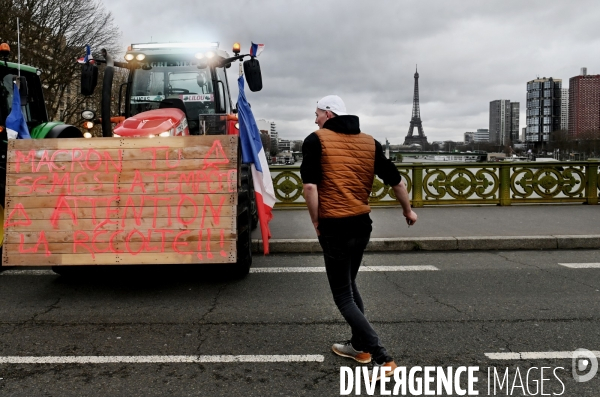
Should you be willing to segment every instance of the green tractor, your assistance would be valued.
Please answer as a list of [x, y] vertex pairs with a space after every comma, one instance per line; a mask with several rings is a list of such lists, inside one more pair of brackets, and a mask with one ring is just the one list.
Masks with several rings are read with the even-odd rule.
[[41, 71], [31, 66], [21, 65], [5, 61], [10, 51], [8, 45], [2, 43], [0, 47], [0, 52], [4, 60], [0, 61], [0, 219], [2, 223], [0, 230], [0, 248], [4, 238], [4, 212], [7, 156], [8, 138], [5, 122], [7, 117], [10, 113], [13, 101], [13, 85], [16, 78], [20, 78], [20, 88], [22, 111], [30, 132], [31, 138], [36, 139], [59, 138], [83, 138], [83, 134], [79, 128], [60, 122], [49, 121], [40, 79]]

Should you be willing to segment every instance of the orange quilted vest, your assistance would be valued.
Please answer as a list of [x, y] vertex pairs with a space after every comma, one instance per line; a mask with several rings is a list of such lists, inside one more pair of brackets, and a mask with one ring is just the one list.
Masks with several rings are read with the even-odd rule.
[[322, 179], [318, 185], [319, 205], [319, 218], [338, 218], [355, 216], [371, 212], [368, 201], [374, 178], [375, 150], [375, 142], [373, 137], [365, 133], [352, 134], [337, 133], [327, 129], [321, 129], [315, 132], [320, 139], [322, 150], [321, 158], [322, 172]]

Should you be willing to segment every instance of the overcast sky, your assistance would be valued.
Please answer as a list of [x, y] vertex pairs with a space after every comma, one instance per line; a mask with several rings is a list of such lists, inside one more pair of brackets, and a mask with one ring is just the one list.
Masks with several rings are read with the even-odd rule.
[[[256, 118], [265, 118], [276, 122], [280, 138], [302, 139], [315, 130], [314, 115], [317, 100], [328, 94], [338, 94], [344, 99], [349, 113], [360, 116], [362, 130], [383, 142], [386, 138], [393, 144], [403, 143], [411, 117], [415, 64], [418, 63], [421, 113], [425, 133], [429, 141], [462, 140], [464, 132], [489, 127], [489, 102], [498, 98], [521, 102], [521, 127], [525, 126], [526, 82], [538, 77], [563, 78], [563, 87], [568, 87], [568, 79], [579, 74], [580, 67], [587, 66], [589, 74], [600, 74], [600, 2], [596, 0], [506, 0], [332, 1], [250, 0], [246, 1], [134, 0], [102, 0], [122, 33], [123, 48], [132, 43], [155, 41], [218, 41], [227, 52], [235, 41], [241, 42], [243, 49], [248, 49], [251, 41], [266, 44], [260, 58], [264, 89], [256, 94], [246, 90]], [[237, 97], [237, 66], [229, 68], [231, 93]]]

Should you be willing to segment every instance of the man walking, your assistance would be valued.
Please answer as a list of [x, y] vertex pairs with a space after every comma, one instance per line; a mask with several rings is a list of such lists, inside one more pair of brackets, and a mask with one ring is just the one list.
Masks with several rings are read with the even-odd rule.
[[323, 251], [328, 280], [336, 305], [351, 328], [352, 336], [348, 343], [332, 345], [333, 352], [341, 356], [350, 358], [360, 363], [374, 362], [374, 366], [383, 366], [392, 368], [385, 375], [390, 375], [397, 366], [381, 343], [378, 336], [364, 315], [364, 306], [355, 281], [372, 230], [368, 200], [375, 174], [391, 187], [403, 209], [403, 214], [409, 226], [417, 222], [417, 216], [411, 209], [407, 190], [395, 165], [384, 156], [381, 144], [360, 130], [358, 116], [347, 115], [345, 103], [337, 95], [329, 95], [318, 101], [315, 122], [320, 128], [304, 140], [301, 170], [305, 198], [311, 219]]

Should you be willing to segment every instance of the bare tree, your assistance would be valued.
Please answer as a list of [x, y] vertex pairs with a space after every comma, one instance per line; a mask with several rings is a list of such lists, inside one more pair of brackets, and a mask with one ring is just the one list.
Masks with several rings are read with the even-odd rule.
[[[82, 105], [86, 99], [79, 94], [80, 65], [75, 60], [85, 54], [85, 45], [89, 45], [96, 52], [105, 47], [110, 52], [115, 52], [118, 47], [119, 32], [113, 21], [111, 13], [106, 11], [99, 0], [2, 0], [2, 13], [0, 13], [0, 42], [7, 42], [15, 49], [17, 42], [16, 19], [20, 18], [21, 36], [21, 62], [42, 69], [41, 77], [49, 118], [73, 122], [77, 121]], [[61, 104], [65, 104], [66, 108], [63, 114], [57, 114]], [[16, 61], [16, 51], [13, 51], [14, 61]], [[98, 98], [89, 98], [93, 102]]]
[[269, 153], [270, 151], [271, 141], [268, 131], [262, 130], [260, 130], [261, 142], [265, 153]]

